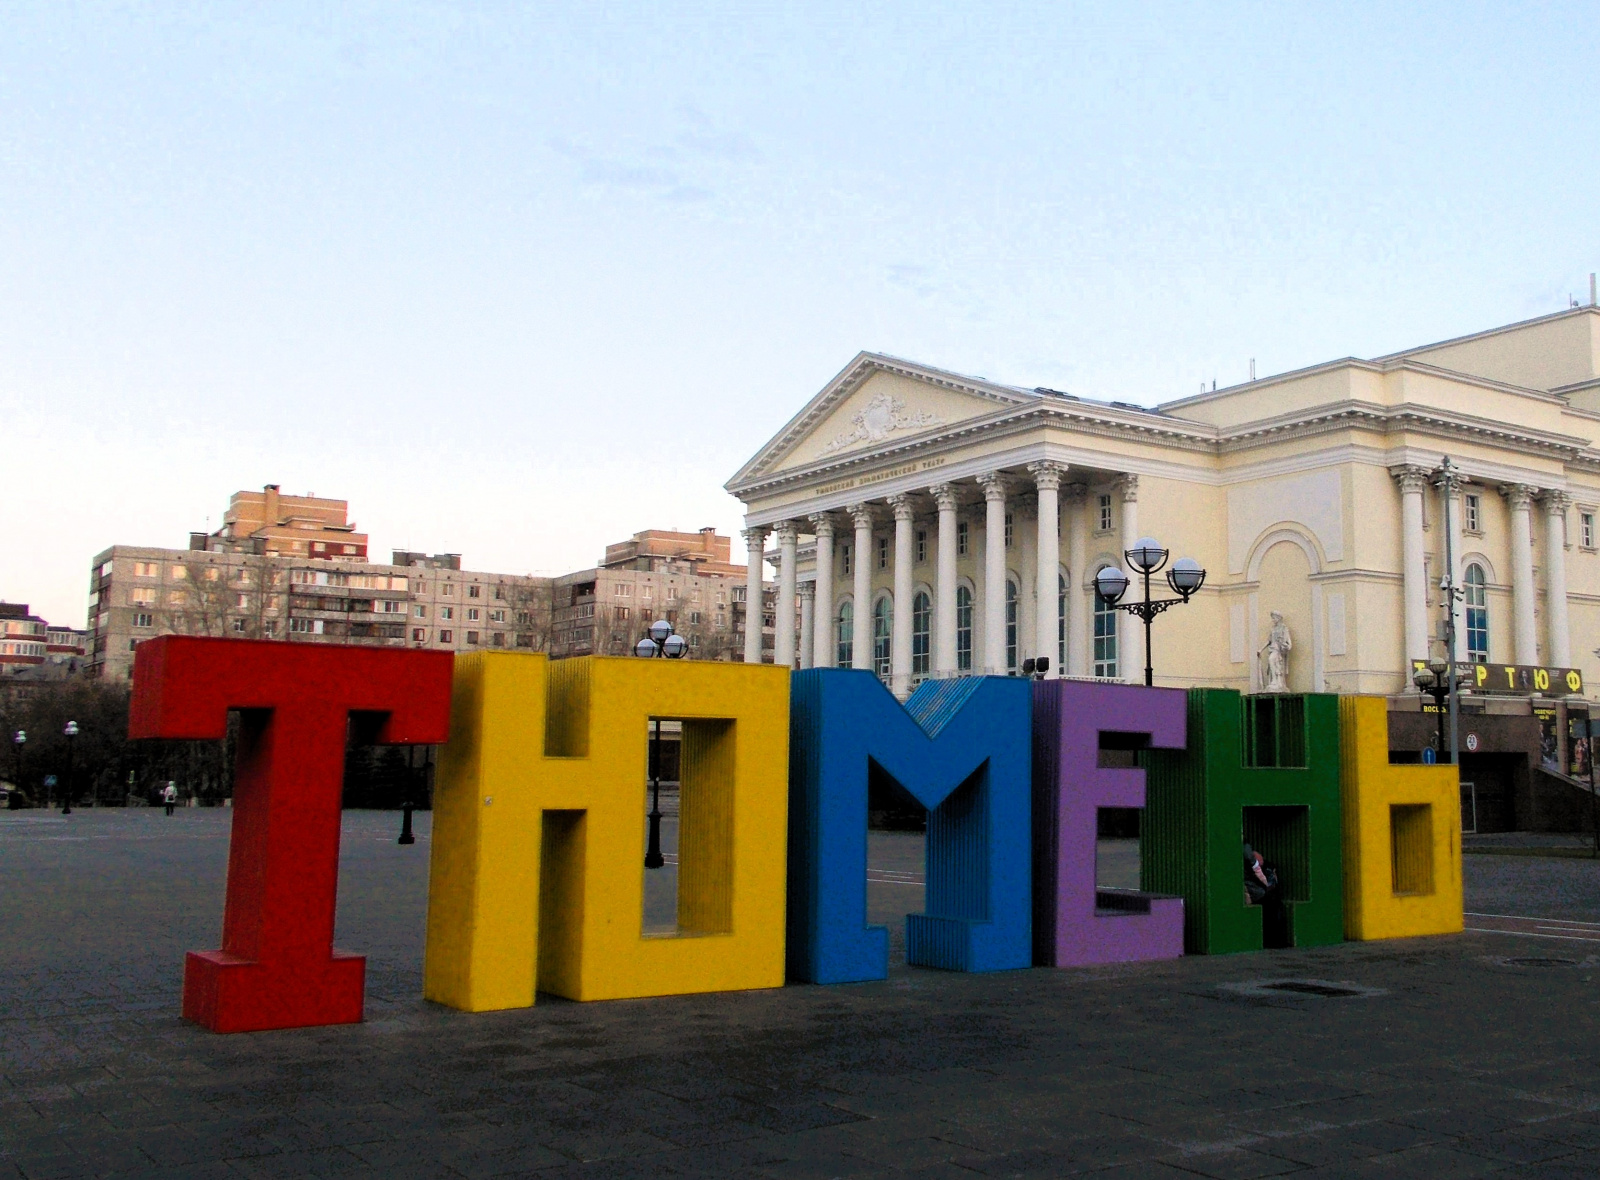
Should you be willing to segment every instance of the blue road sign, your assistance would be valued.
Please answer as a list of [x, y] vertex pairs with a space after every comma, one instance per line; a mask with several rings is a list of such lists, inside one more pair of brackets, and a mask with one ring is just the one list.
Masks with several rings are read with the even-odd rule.
[[1436, 752], [1433, 748], [1429, 747], [1422, 750], [1422, 760], [1425, 765], [1435, 765], [1437, 760], [1437, 756]]

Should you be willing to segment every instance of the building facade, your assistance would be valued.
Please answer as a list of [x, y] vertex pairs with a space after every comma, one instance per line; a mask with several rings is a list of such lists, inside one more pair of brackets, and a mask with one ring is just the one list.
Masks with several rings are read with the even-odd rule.
[[[692, 534], [648, 529], [623, 542], [607, 546], [605, 558], [599, 566], [554, 579], [551, 655], [628, 654], [653, 621], [664, 618], [688, 639], [691, 659], [743, 660], [747, 627], [747, 568], [730, 563], [731, 541], [708, 527]], [[763, 581], [760, 592], [763, 609], [759, 634], [763, 650], [770, 655], [777, 631], [772, 612], [774, 588]]]
[[[1263, 652], [1278, 616], [1290, 643], [1285, 672], [1290, 690], [1391, 694], [1393, 708], [1417, 711], [1413, 662], [1443, 656], [1446, 520], [1456, 583], [1456, 657], [1461, 662], [1587, 671], [1600, 631], [1600, 309], [1580, 308], [1371, 360], [1347, 358], [1148, 408], [1045, 389], [1019, 388], [869, 353], [857, 357], [739, 471], [726, 487], [746, 505], [747, 537], [756, 556], [770, 543], [778, 564], [776, 661], [873, 669], [902, 697], [925, 677], [1014, 671], [1029, 657], [1048, 657], [1052, 674], [1141, 681], [1145, 664], [1143, 626], [1102, 604], [1092, 590], [1098, 570], [1118, 564], [1137, 539], [1152, 535], [1172, 552], [1197, 559], [1209, 574], [1200, 594], [1154, 621], [1154, 683], [1177, 686], [1265, 687], [1269, 672]], [[1526, 694], [1520, 702], [1488, 701], [1473, 709], [1528, 713], [1527, 694], [1558, 702], [1561, 750], [1575, 680], [1549, 674], [1544, 692]], [[781, 626], [798, 605], [799, 625]]]

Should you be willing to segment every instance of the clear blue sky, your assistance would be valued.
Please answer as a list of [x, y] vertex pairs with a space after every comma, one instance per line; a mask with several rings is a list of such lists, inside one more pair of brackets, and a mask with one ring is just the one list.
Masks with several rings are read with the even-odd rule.
[[798, 5], [93, 5], [0, 3], [0, 594], [81, 626], [90, 557], [109, 543], [183, 545], [188, 530], [216, 524], [231, 490], [269, 483], [346, 498], [375, 546], [461, 550], [472, 568], [513, 572], [576, 569], [637, 528], [739, 524], [723, 481], [860, 348], [879, 350], [996, 379], [1150, 403], [1243, 379], [1252, 356], [1265, 374], [1348, 354], [1370, 355], [1559, 309], [1600, 269], [1599, 27], [1594, 6]]

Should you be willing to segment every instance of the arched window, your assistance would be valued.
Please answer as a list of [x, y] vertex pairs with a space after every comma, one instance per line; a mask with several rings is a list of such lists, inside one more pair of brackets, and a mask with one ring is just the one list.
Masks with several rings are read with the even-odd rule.
[[837, 664], [839, 668], [850, 668], [853, 662], [853, 607], [851, 602], [847, 601], [840, 605], [838, 617]]
[[879, 599], [874, 605], [872, 613], [873, 670], [880, 677], [886, 677], [890, 674], [891, 660], [892, 602], [887, 596]]
[[965, 586], [958, 586], [956, 594], [956, 650], [958, 671], [970, 671], [972, 667], [973, 645], [973, 607], [971, 590]]
[[1465, 574], [1465, 611], [1467, 655], [1470, 662], [1484, 663], [1488, 662], [1488, 629], [1486, 583], [1485, 573], [1481, 565], [1473, 563], [1468, 565]]
[[928, 674], [930, 667], [931, 600], [927, 592], [919, 591], [914, 595], [912, 621], [912, 672], [914, 676], [924, 676]]
[[1058, 574], [1058, 652], [1056, 664], [1058, 675], [1064, 675], [1066, 671], [1067, 651], [1068, 584], [1064, 574]]
[[1016, 584], [1008, 579], [1006, 583], [1005, 594], [1006, 658], [1006, 669], [1014, 671], [1018, 666], [1018, 593]]
[[1096, 677], [1117, 678], [1119, 674], [1117, 630], [1119, 612], [1095, 594], [1094, 599], [1093, 632], [1093, 673]]

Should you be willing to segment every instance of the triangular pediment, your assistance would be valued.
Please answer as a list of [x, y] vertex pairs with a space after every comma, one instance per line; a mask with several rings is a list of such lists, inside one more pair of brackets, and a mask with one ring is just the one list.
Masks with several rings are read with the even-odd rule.
[[728, 483], [731, 488], [760, 477], [866, 453], [922, 434], [937, 433], [957, 424], [1035, 401], [1034, 394], [864, 352], [833, 380]]

